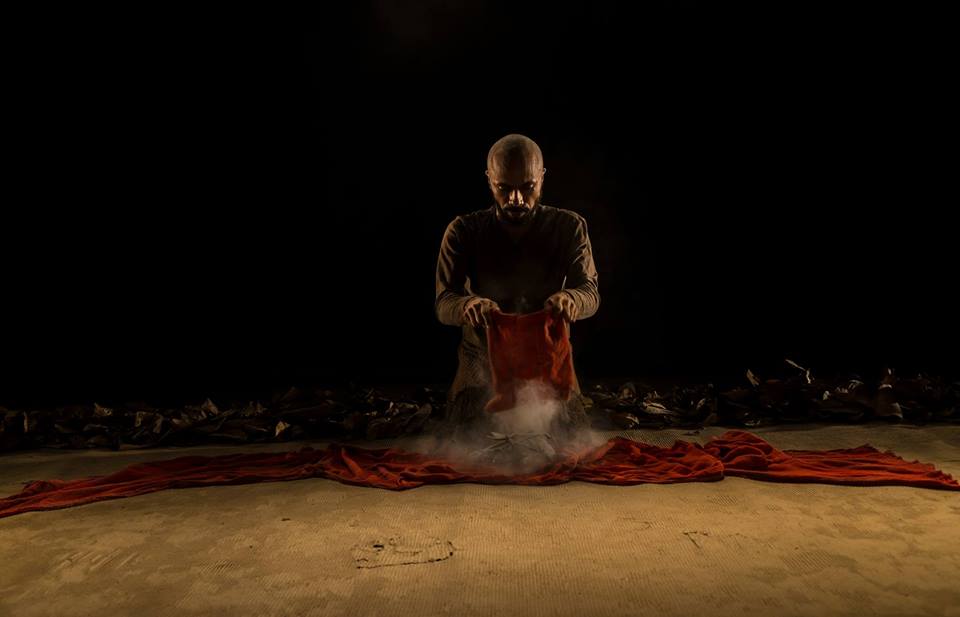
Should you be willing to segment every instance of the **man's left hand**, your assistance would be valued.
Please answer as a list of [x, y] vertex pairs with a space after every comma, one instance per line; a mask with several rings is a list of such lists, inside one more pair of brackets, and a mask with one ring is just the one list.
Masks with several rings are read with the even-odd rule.
[[571, 322], [575, 321], [577, 317], [577, 307], [570, 294], [564, 291], [560, 291], [550, 296], [544, 303], [544, 308], [551, 310], [555, 313], [558, 313]]

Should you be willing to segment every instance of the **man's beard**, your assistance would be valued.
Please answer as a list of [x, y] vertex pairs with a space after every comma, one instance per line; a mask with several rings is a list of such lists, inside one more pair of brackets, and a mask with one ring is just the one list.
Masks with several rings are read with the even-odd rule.
[[526, 225], [530, 221], [535, 205], [529, 208], [517, 206], [502, 206], [498, 205], [501, 215], [500, 219], [508, 225], [519, 227]]

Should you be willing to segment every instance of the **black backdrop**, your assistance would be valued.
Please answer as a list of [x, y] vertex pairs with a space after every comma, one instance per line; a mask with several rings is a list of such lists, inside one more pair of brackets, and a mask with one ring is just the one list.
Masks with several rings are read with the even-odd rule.
[[440, 325], [433, 316], [433, 271], [443, 229], [454, 216], [491, 204], [482, 171], [490, 143], [510, 131], [537, 139], [546, 158], [545, 202], [586, 216], [600, 274], [601, 309], [573, 328], [577, 367], [583, 378], [660, 375], [713, 378], [778, 369], [786, 356], [820, 371], [876, 372], [882, 366], [947, 373], [957, 370], [956, 231], [948, 221], [957, 202], [945, 150], [953, 147], [944, 125], [948, 85], [942, 15], [907, 13], [907, 7], [846, 8], [777, 3], [755, 7], [679, 2], [622, 3], [345, 2], [298, 16], [143, 16], [117, 28], [99, 20], [38, 32], [22, 56], [25, 145], [16, 170], [27, 191], [10, 191], [4, 231], [4, 319], [1, 404], [35, 404], [140, 398], [253, 397], [292, 383], [448, 382], [454, 371], [458, 330]]

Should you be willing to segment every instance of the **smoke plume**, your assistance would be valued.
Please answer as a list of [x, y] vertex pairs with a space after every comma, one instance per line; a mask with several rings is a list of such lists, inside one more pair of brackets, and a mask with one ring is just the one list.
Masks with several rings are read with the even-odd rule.
[[475, 429], [460, 432], [454, 437], [440, 433], [421, 436], [412, 447], [415, 450], [449, 462], [456, 467], [473, 470], [479, 468], [510, 476], [534, 473], [543, 469], [575, 452], [582, 452], [596, 447], [607, 441], [605, 436], [589, 428], [573, 429], [566, 425], [563, 406], [564, 402], [556, 399], [550, 386], [534, 381], [522, 383], [517, 390], [516, 406], [508, 410], [489, 414]]

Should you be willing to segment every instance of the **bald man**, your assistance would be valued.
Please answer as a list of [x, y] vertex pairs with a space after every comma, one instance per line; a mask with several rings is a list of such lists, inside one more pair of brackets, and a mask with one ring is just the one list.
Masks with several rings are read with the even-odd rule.
[[[441, 323], [462, 328], [462, 338], [458, 349], [459, 367], [448, 394], [447, 411], [443, 427], [447, 432], [482, 431], [492, 428], [483, 406], [492, 396], [490, 369], [484, 329], [489, 323], [491, 309], [509, 313], [531, 313], [545, 308], [556, 312], [571, 322], [594, 316], [599, 306], [597, 276], [586, 221], [579, 214], [539, 203], [546, 171], [539, 146], [526, 136], [510, 134], [497, 141], [488, 152], [486, 175], [495, 201], [491, 207], [456, 217], [447, 227], [441, 244], [436, 274], [436, 315]], [[551, 433], [561, 437], [566, 431], [590, 424], [579, 396], [579, 382], [575, 380], [573, 394], [557, 416]]]

